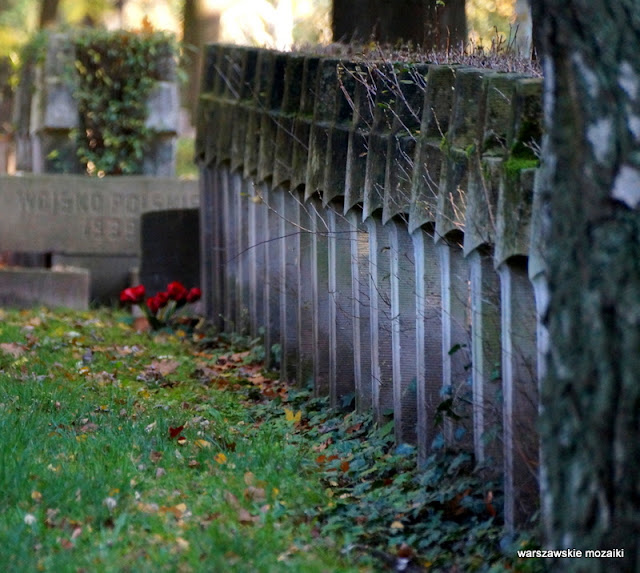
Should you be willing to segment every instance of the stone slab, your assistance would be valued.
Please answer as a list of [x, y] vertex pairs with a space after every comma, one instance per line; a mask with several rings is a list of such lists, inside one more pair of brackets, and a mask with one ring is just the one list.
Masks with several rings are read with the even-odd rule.
[[193, 208], [199, 206], [199, 190], [197, 181], [140, 177], [91, 178], [84, 176], [63, 175], [49, 176], [27, 175], [19, 177], [0, 176], [0, 249], [16, 251], [54, 251], [64, 253], [138, 255], [140, 250], [140, 214], [150, 211], [177, 208]]
[[84, 269], [64, 269], [58, 270], [15, 268], [0, 269], [0, 306], [6, 306], [23, 308], [41, 305], [52, 307], [66, 307], [81, 310], [87, 310], [89, 300], [89, 272]]
[[90, 273], [88, 298], [91, 303], [104, 304], [117, 304], [120, 292], [131, 284], [131, 270], [137, 267], [139, 263], [139, 257], [127, 255], [122, 256], [114, 255], [101, 256], [96, 254], [90, 256], [82, 255], [53, 254], [51, 260], [54, 267], [60, 266], [65, 268], [70, 267], [85, 269]]

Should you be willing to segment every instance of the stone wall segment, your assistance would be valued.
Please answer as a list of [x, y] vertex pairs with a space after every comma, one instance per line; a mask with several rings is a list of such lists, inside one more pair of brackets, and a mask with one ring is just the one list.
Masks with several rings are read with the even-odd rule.
[[[525, 405], [537, 401], [536, 379], [540, 354], [540, 316], [524, 266], [530, 250], [534, 184], [540, 135], [540, 83], [538, 79], [459, 66], [369, 60], [323, 54], [286, 54], [248, 49], [256, 63], [251, 100], [230, 102], [239, 118], [231, 123], [231, 142], [245, 141], [244, 154], [232, 168], [258, 188], [243, 187], [250, 203], [246, 212], [249, 223], [259, 228], [247, 233], [247, 249], [260, 240], [278, 245], [265, 247], [264, 268], [260, 271], [259, 256], [250, 259], [247, 269], [226, 268], [225, 272], [249, 273], [249, 301], [257, 301], [254, 291], [264, 285], [264, 314], [250, 321], [252, 333], [264, 326], [267, 349], [279, 342], [281, 375], [303, 384], [312, 384], [315, 395], [330, 395], [334, 406], [353, 390], [358, 410], [371, 408], [379, 425], [394, 418], [397, 441], [416, 443], [420, 461], [441, 444], [473, 451], [477, 463], [505, 475], [509, 481], [507, 525], [513, 528], [532, 507], [530, 486], [513, 455], [535, 416]], [[435, 425], [448, 399], [453, 412], [460, 416]], [[499, 398], [506, 388], [512, 393], [504, 405]], [[269, 231], [261, 239], [260, 226]]]

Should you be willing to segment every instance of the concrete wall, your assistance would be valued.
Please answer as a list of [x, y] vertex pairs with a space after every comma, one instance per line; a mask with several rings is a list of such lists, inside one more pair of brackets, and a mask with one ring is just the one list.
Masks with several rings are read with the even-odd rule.
[[197, 154], [202, 170], [201, 207], [203, 284], [208, 313], [225, 329], [258, 332], [262, 326], [273, 364], [285, 378], [313, 386], [316, 394], [329, 395], [334, 405], [355, 394], [355, 408], [372, 410], [380, 423], [394, 417], [396, 441], [416, 444], [421, 461], [434, 449], [449, 446], [469, 449], [487, 476], [503, 476], [506, 495], [505, 518], [511, 528], [533, 513], [538, 503], [538, 446], [535, 428], [538, 399], [538, 359], [545, 337], [535, 304], [544, 302], [544, 266], [531, 235], [540, 229], [532, 215], [536, 160], [532, 151], [541, 135], [541, 80], [465, 67], [345, 61], [303, 54], [288, 54], [212, 44], [208, 49], [197, 136]]

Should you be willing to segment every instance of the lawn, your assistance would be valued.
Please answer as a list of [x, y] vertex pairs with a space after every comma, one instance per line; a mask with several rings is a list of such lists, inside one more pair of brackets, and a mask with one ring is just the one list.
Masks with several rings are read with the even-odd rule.
[[0, 561], [5, 571], [91, 572], [96, 571], [156, 571], [319, 572], [378, 571], [410, 561], [415, 570], [538, 570], [533, 562], [513, 563], [514, 547], [534, 547], [528, 537], [506, 539], [499, 524], [499, 487], [475, 476], [465, 453], [442, 453], [417, 472], [413, 447], [392, 445], [392, 424], [374, 430], [369, 416], [328, 409], [325, 398], [314, 398], [308, 390], [289, 387], [261, 367], [263, 351], [256, 341], [224, 338], [204, 329], [137, 333], [128, 314], [110, 311], [73, 312], [39, 309], [30, 311], [0, 311]]

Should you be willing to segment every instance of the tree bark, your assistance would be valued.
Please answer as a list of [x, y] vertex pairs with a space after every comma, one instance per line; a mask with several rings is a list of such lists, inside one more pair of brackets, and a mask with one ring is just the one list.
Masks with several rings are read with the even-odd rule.
[[602, 571], [637, 571], [640, 566], [640, 212], [640, 16], [637, 0], [538, 0], [532, 3], [534, 25], [545, 78], [544, 102], [547, 137], [543, 149], [543, 173], [539, 190], [546, 208], [546, 252], [550, 301], [546, 321], [550, 338], [546, 377], [542, 389], [541, 433], [543, 464], [543, 501], [547, 541], [553, 548], [624, 549], [624, 559], [565, 559], [557, 565], [559, 570]]
[[182, 105], [189, 111], [193, 124], [198, 103], [201, 67], [202, 67], [202, 54], [205, 44], [217, 41], [219, 36], [220, 13], [215, 4], [204, 0], [184, 0], [183, 9], [183, 41], [185, 54], [183, 68], [188, 78], [183, 87], [182, 96]]

